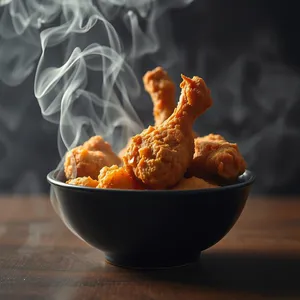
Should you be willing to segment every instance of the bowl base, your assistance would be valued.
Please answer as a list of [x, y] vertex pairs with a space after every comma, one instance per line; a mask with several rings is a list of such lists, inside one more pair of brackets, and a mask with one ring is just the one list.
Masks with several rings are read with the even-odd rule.
[[200, 257], [200, 253], [185, 255], [158, 255], [160, 256], [152, 255], [143, 256], [139, 255], [135, 255], [131, 256], [119, 254], [105, 254], [105, 258], [106, 262], [112, 265], [119, 267], [131, 269], [141, 269], [145, 270], [150, 269], [165, 269], [186, 266], [195, 263], [197, 263]]

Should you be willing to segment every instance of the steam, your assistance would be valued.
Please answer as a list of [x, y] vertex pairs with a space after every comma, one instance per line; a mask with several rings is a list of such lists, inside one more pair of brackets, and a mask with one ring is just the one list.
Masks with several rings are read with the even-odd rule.
[[[32, 81], [34, 95], [44, 118], [49, 121], [58, 125], [58, 147], [61, 158], [71, 148], [83, 142], [93, 135], [100, 135], [112, 144], [115, 151], [120, 150], [131, 136], [142, 130], [144, 125], [136, 112], [136, 107], [144, 107], [141, 98], [141, 77], [138, 73], [141, 60], [147, 55], [156, 64], [168, 67], [178, 60], [177, 53], [173, 45], [171, 28], [167, 14], [170, 9], [188, 5], [193, 0], [25, 0], [0, 0], [0, 80], [10, 87], [21, 86], [30, 86]], [[1, 113], [0, 122], [4, 122], [7, 133], [0, 133], [0, 159], [5, 156], [7, 166], [18, 166], [19, 170], [15, 171], [10, 167], [6, 167], [7, 172], [0, 172], [0, 180], [14, 182], [14, 192], [34, 194], [42, 192], [41, 187], [46, 178], [40, 176], [31, 168], [44, 164], [51, 149], [42, 148], [44, 139], [42, 130], [38, 129], [32, 133], [37, 140], [36, 144], [41, 148], [41, 155], [36, 158], [34, 163], [26, 158], [27, 154], [15, 146], [13, 132], [17, 131], [26, 118], [27, 109], [32, 100], [30, 95], [17, 93], [9, 100], [10, 104], [18, 96], [21, 104], [13, 105], [11, 111], [5, 111], [6, 120]], [[23, 244], [19, 249], [19, 255], [34, 255], [33, 248], [43, 243], [42, 237], [56, 231], [56, 236], [49, 248], [53, 248], [63, 230], [54, 230], [58, 223], [54, 221], [29, 223]], [[34, 201], [26, 205], [31, 205], [37, 216], [44, 216], [45, 203], [41, 201]], [[30, 154], [36, 146], [31, 145], [26, 137], [20, 142]], [[50, 196], [54, 209], [60, 212], [56, 203], [53, 189]], [[18, 210], [23, 210], [19, 203], [12, 210], [5, 213], [9, 215]], [[0, 112], [4, 111], [5, 107], [1, 98]], [[34, 120], [30, 120], [30, 130], [34, 129]], [[6, 234], [6, 228], [0, 228], [0, 234]], [[7, 146], [2, 150], [1, 145]]]
[[[184, 7], [190, 4], [191, 0], [6, 0], [0, 0], [0, 80], [10, 87], [19, 86], [18, 90], [11, 87], [9, 99], [0, 99], [0, 124], [2, 128], [0, 136], [0, 159], [5, 159], [6, 166], [12, 165], [21, 152], [15, 147], [14, 138], [19, 138], [22, 146], [27, 139], [11, 134], [18, 131], [35, 96], [43, 117], [49, 121], [58, 125], [58, 147], [61, 158], [68, 149], [81, 143], [94, 134], [101, 135], [112, 144], [116, 152], [126, 143], [128, 138], [141, 130], [147, 121], [147, 116], [152, 120], [152, 102], [142, 100], [141, 77], [146, 70], [159, 65], [167, 69], [174, 81], [178, 81], [180, 72], [203, 77], [212, 91], [214, 106], [198, 120], [199, 128], [195, 128], [201, 135], [217, 131], [231, 141], [237, 142], [248, 163], [248, 167], [259, 173], [261, 180], [257, 180], [254, 188], [261, 192], [284, 188], [294, 182], [300, 165], [291, 150], [297, 147], [296, 141], [300, 139], [296, 115], [299, 101], [299, 75], [284, 63], [280, 54], [281, 42], [277, 36], [276, 27], [269, 22], [258, 4], [251, 7], [237, 9], [236, 16], [224, 13], [221, 2], [200, 1], [183, 18], [184, 22], [170, 22], [169, 9]], [[20, 183], [15, 187], [17, 191], [37, 189], [46, 180], [33, 171], [31, 162], [19, 158], [17, 172], [7, 166], [8, 171], [0, 173], [0, 179], [9, 187], [9, 181], [15, 182], [16, 173], [25, 174], [24, 184]], [[183, 43], [183, 47], [176, 47], [172, 30], [177, 30], [178, 43]], [[25, 91], [18, 103], [11, 105], [21, 90]], [[37, 137], [38, 128], [34, 133], [38, 144], [42, 143], [44, 137]], [[285, 157], [291, 157], [292, 165], [282, 158], [283, 152]], [[30, 145], [26, 145], [27, 152], [33, 152]], [[44, 158], [36, 158], [41, 165]], [[32, 86], [33, 96], [27, 91]], [[54, 149], [43, 149], [51, 153]], [[29, 130], [35, 130], [30, 123]], [[197, 31], [197, 35], [192, 31], [192, 27]], [[241, 20], [245, 15], [249, 19]]]
[[98, 134], [111, 143], [115, 151], [120, 150], [131, 136], [142, 130], [144, 125], [137, 114], [133, 104], [138, 104], [141, 91], [140, 83], [133, 69], [144, 55], [156, 54], [156, 61], [166, 67], [171, 65], [176, 59], [177, 54], [170, 45], [173, 39], [159, 39], [158, 29], [170, 37], [170, 26], [163, 16], [171, 8], [187, 6], [192, 0], [161, 1], [145, 0], [141, 1], [125, 0], [94, 1], [66, 0], [37, 0], [23, 1], [13, 0], [0, 3], [5, 6], [0, 22], [0, 36], [6, 41], [0, 45], [0, 68], [5, 71], [0, 72], [0, 80], [11, 86], [20, 85], [35, 69], [34, 92], [44, 118], [59, 125], [58, 144], [59, 152], [61, 156], [69, 149], [81, 143], [93, 135]]

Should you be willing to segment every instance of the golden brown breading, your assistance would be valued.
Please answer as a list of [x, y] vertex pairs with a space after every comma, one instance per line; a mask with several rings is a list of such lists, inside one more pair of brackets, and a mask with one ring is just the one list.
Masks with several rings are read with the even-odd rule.
[[166, 71], [161, 67], [157, 67], [152, 70], [147, 72], [143, 77], [143, 81], [145, 90], [150, 94], [153, 104], [153, 114], [155, 123], [155, 127], [159, 125], [167, 119], [173, 112], [176, 107], [175, 98], [175, 84], [168, 75]]
[[194, 122], [197, 117], [205, 112], [212, 104], [210, 92], [202, 78], [195, 76], [192, 79], [182, 75], [183, 80], [180, 86], [182, 90], [179, 103], [171, 116], [164, 122], [158, 126], [150, 126], [141, 133], [133, 137], [130, 142], [126, 153], [123, 158], [124, 164], [129, 173], [133, 174], [146, 185], [154, 189], [163, 189], [172, 187], [180, 181], [186, 171], [192, 160], [194, 151], [194, 141], [192, 127]]
[[98, 184], [97, 188], [103, 188], [124, 189], [143, 189], [143, 188], [142, 184], [138, 183], [138, 181], [130, 175], [129, 174], [124, 167], [119, 167], [116, 165], [114, 165], [110, 167], [106, 167], [102, 168], [98, 177], [99, 184]]
[[98, 183], [98, 181], [93, 179], [92, 178], [88, 176], [89, 177], [78, 177], [74, 179], [69, 180], [65, 183], [67, 183], [71, 185], [84, 186], [89, 187], [93, 187], [93, 188], [97, 187]]
[[[175, 98], [175, 85], [167, 73], [163, 68], [159, 66], [152, 70], [145, 73], [143, 77], [144, 88], [149, 94], [152, 100], [153, 104], [153, 114], [156, 127], [158, 125], [159, 125], [168, 118], [170, 117], [176, 107]], [[127, 144], [118, 154], [121, 159], [123, 157], [129, 144], [130, 139]]]
[[219, 186], [208, 182], [203, 179], [195, 177], [191, 177], [189, 178], [182, 178], [180, 182], [173, 188], [171, 189], [176, 190], [187, 190], [198, 189], [215, 188]]
[[120, 164], [121, 162], [120, 158], [113, 152], [110, 145], [106, 142], [105, 142], [101, 136], [93, 136], [81, 146], [76, 147], [67, 152], [65, 159], [64, 166], [65, 175], [67, 179], [73, 179], [77, 177], [81, 177], [88, 176], [92, 177], [93, 179], [97, 179], [100, 171], [104, 166], [110, 166], [114, 164]]
[[240, 175], [246, 170], [246, 163], [238, 148], [237, 144], [227, 142], [222, 136], [218, 135], [210, 134], [211, 135], [195, 138], [195, 151], [193, 159], [188, 171], [188, 176], [195, 176], [207, 179], [214, 178], [218, 178], [230, 181], [235, 181], [239, 175]]

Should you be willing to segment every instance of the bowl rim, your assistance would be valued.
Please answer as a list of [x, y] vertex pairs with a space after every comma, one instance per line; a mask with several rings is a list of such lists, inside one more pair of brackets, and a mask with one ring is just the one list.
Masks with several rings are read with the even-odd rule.
[[205, 193], [209, 192], [210, 193], [237, 189], [246, 187], [252, 185], [256, 179], [256, 176], [254, 172], [246, 169], [244, 173], [239, 176], [239, 178], [247, 176], [246, 180], [242, 182], [238, 182], [233, 184], [218, 187], [214, 188], [192, 189], [186, 190], [140, 190], [110, 189], [106, 189], [89, 187], [72, 185], [68, 184], [57, 179], [56, 178], [58, 174], [56, 174], [63, 171], [55, 168], [47, 174], [47, 180], [50, 184], [61, 188], [86, 192], [99, 193], [104, 192], [118, 193], [122, 192], [123, 193], [141, 193], [164, 194], [170, 194], [174, 193], [178, 194]]

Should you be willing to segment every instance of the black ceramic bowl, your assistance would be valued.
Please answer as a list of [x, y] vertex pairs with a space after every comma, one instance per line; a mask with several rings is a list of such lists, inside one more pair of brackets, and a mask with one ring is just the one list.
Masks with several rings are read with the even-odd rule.
[[53, 188], [52, 204], [54, 208], [69, 229], [88, 244], [105, 252], [106, 258], [112, 264], [128, 267], [139, 268], [155, 268], [182, 265], [196, 261], [202, 251], [210, 247], [222, 239], [233, 226], [241, 214], [248, 196], [251, 186], [255, 179], [253, 173], [247, 170], [244, 174], [240, 176], [235, 184], [220, 188], [184, 191], [149, 191], [127, 190], [98, 189], [69, 185], [64, 183], [65, 179], [59, 171], [53, 171], [48, 174], [47, 178]]

